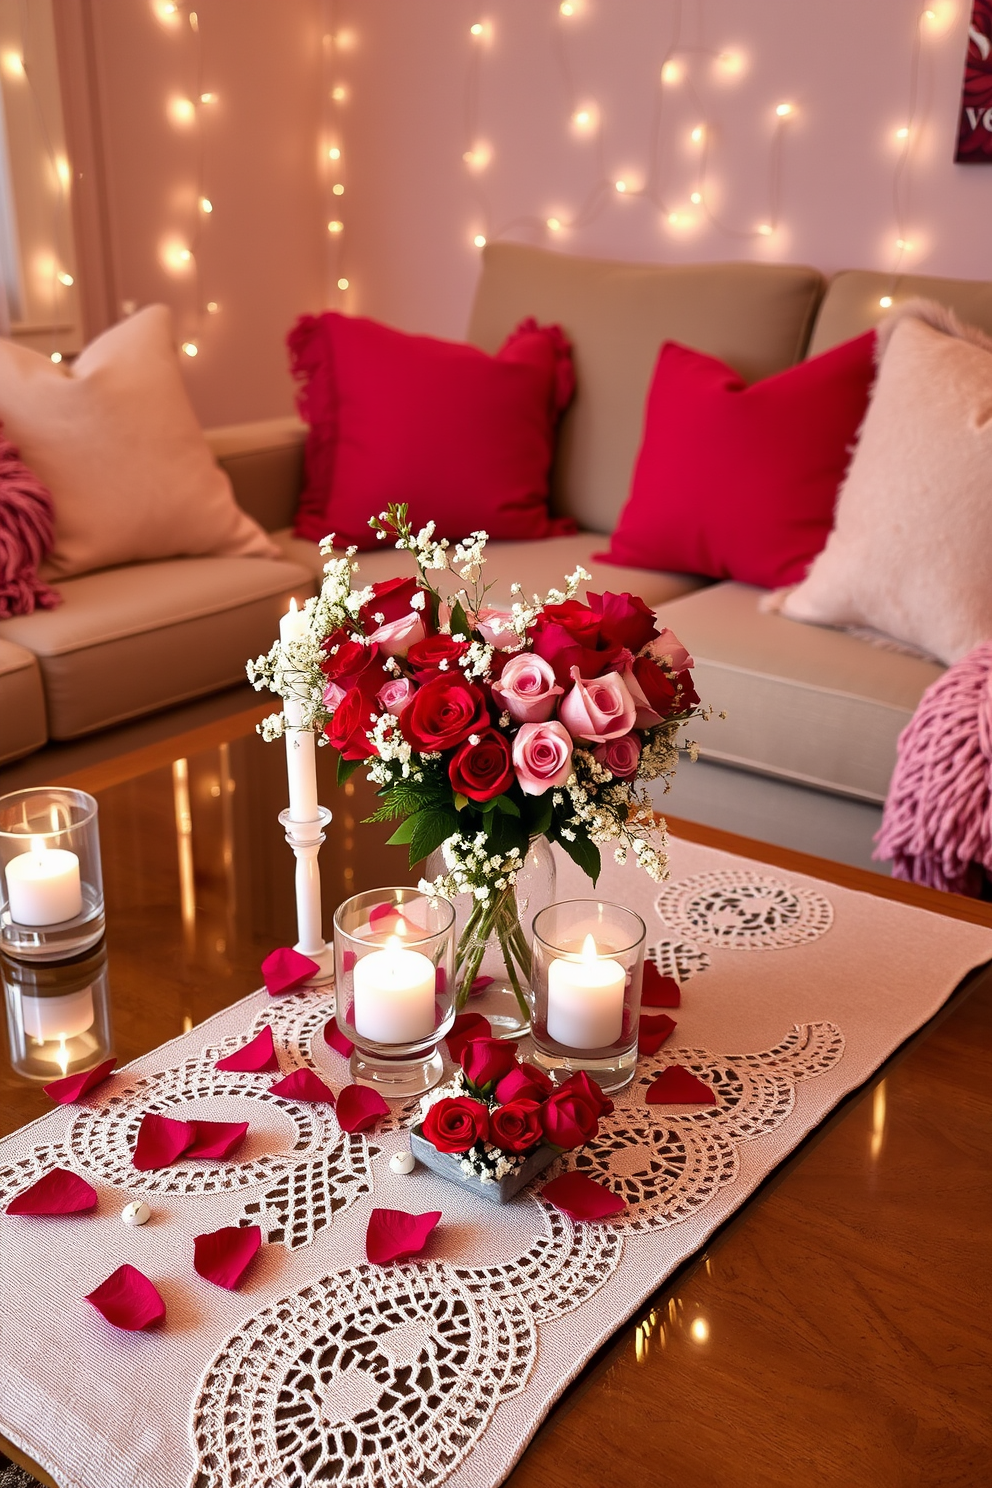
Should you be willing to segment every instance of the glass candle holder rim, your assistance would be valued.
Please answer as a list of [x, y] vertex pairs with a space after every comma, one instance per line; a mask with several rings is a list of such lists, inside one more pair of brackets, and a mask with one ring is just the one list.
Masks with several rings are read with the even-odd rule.
[[[382, 887], [353, 894], [339, 904], [334, 911], [333, 922], [334, 931], [370, 951], [383, 949], [384, 945], [395, 939], [403, 949], [414, 949], [429, 942], [433, 942], [451, 930], [455, 920], [455, 909], [451, 902], [442, 896], [430, 896], [410, 885]], [[392, 933], [386, 941], [372, 941], [356, 935], [342, 924], [340, 918], [342, 912], [352, 906], [359, 907], [359, 901], [368, 901], [369, 909], [389, 900], [389, 895], [408, 894], [411, 900], [424, 900], [436, 911], [442, 906], [447, 910], [447, 922], [418, 936]], [[392, 900], [396, 908], [402, 908], [403, 901]]]
[[559, 959], [580, 962], [583, 958], [583, 951], [566, 951], [539, 931], [538, 922], [555, 911], [585, 905], [605, 907], [631, 919], [641, 928], [629, 944], [610, 948], [604, 951], [597, 950], [597, 956], [604, 958], [635, 953], [647, 934], [647, 924], [637, 912], [626, 906], [616, 904], [611, 901], [583, 897], [560, 901], [546, 907], [535, 915], [532, 924], [533, 933], [536, 940]]
[[[43, 787], [26, 787], [0, 796], [0, 838], [20, 842], [34, 838], [58, 838], [67, 833], [77, 832], [93, 822], [98, 814], [98, 801], [90, 793], [74, 787], [49, 786]], [[28, 824], [10, 828], [2, 824], [8, 810], [21, 799], [32, 797], [54, 799], [58, 797], [69, 798], [80, 814], [62, 826], [43, 829], [32, 829]]]

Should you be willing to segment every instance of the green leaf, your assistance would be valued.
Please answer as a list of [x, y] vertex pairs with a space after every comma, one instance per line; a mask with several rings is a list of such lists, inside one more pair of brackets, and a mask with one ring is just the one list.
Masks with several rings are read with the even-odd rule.
[[577, 835], [574, 841], [570, 841], [558, 835], [556, 840], [582, 871], [596, 884], [601, 871], [601, 855], [598, 846], [581, 835]]
[[466, 808], [469, 804], [469, 798], [463, 794], [455, 792], [454, 797], [454, 806], [456, 811], [460, 812]]
[[411, 842], [415, 828], [416, 813], [404, 819], [387, 840], [387, 845], [404, 845]]
[[337, 765], [337, 781], [338, 785], [344, 784], [360, 767], [366, 761], [360, 760], [355, 760], [347, 761], [339, 755]]
[[541, 796], [528, 798], [530, 813], [526, 823], [529, 835], [533, 836], [537, 835], [542, 836], [547, 834], [551, 828], [553, 813], [552, 791], [547, 791]]
[[516, 817], [520, 818], [521, 814], [520, 807], [509, 797], [505, 795], [501, 795], [494, 798], [491, 804], [505, 815]]
[[438, 810], [420, 812], [410, 820], [415, 824], [410, 839], [410, 862], [412, 866], [424, 859], [452, 835], [460, 830], [460, 823], [454, 810]]
[[522, 856], [527, 852], [528, 836], [521, 819], [502, 815], [494, 811], [493, 816], [484, 820], [483, 825], [486, 832], [490, 851], [505, 855], [514, 847], [518, 848]]
[[467, 616], [460, 600], [456, 598], [451, 608], [450, 619], [450, 632], [452, 636], [460, 634], [467, 639], [471, 639], [471, 631]]
[[427, 603], [429, 610], [429, 619], [430, 621], [429, 630], [430, 635], [436, 633], [438, 629], [438, 622], [440, 601], [440, 597], [434, 590], [427, 590]]

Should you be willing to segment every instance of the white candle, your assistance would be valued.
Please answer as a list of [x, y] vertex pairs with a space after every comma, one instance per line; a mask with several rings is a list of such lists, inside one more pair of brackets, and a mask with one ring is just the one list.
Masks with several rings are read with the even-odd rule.
[[64, 849], [46, 848], [42, 837], [32, 837], [30, 850], [10, 860], [5, 870], [10, 917], [16, 924], [33, 927], [52, 926], [75, 918], [83, 911], [79, 861], [77, 854]]
[[422, 953], [392, 945], [371, 953], [357, 960], [353, 970], [354, 1026], [361, 1037], [383, 1044], [401, 1044], [414, 1042], [429, 1037], [435, 1026], [436, 974], [433, 962]]
[[548, 998], [547, 1029], [549, 1037], [564, 1047], [578, 1049], [604, 1048], [618, 1041], [622, 1032], [626, 975], [624, 967], [615, 960], [600, 956], [591, 934], [585, 940], [580, 961], [559, 958], [551, 962], [548, 969]]
[[74, 993], [45, 997], [22, 994], [21, 1005], [24, 1032], [30, 1037], [40, 1042], [70, 1039], [84, 1034], [92, 1027], [95, 1017], [91, 986]]
[[[318, 805], [315, 757], [315, 740], [312, 731], [300, 729], [303, 713], [303, 700], [299, 697], [286, 697], [284, 701], [284, 711], [287, 721], [286, 738], [290, 820], [300, 822], [312, 822], [318, 818]], [[298, 609], [295, 598], [291, 598], [289, 611], [280, 619], [280, 641], [283, 645], [304, 638], [307, 632], [307, 622], [304, 613]]]

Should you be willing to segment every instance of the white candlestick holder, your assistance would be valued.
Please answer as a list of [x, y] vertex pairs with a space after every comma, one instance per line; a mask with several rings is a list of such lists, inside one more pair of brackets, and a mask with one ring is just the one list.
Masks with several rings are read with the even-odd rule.
[[301, 822], [292, 819], [289, 807], [280, 813], [278, 819], [285, 830], [286, 838], [296, 857], [295, 887], [297, 906], [298, 941], [294, 949], [318, 964], [321, 971], [310, 980], [316, 985], [332, 981], [334, 977], [334, 947], [323, 938], [320, 880], [318, 858], [319, 850], [325, 839], [325, 830], [333, 818], [329, 808], [319, 807], [316, 819]]

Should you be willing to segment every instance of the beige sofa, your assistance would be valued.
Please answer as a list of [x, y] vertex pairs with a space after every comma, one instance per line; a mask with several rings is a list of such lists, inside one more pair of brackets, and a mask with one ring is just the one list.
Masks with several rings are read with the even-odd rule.
[[[593, 575], [592, 587], [629, 588], [652, 603], [695, 655], [700, 695], [728, 715], [698, 728], [703, 763], [680, 772], [668, 809], [856, 861], [866, 861], [895, 757], [896, 739], [939, 666], [826, 629], [808, 627], [759, 611], [760, 590], [683, 575], [621, 569], [594, 561], [627, 496], [651, 371], [661, 342], [674, 338], [728, 361], [749, 381], [768, 376], [868, 328], [880, 318], [880, 296], [926, 294], [992, 334], [992, 283], [905, 277], [894, 287], [883, 274], [845, 271], [828, 284], [814, 268], [755, 264], [637, 265], [573, 258], [515, 244], [488, 245], [468, 338], [489, 351], [526, 315], [562, 324], [573, 342], [579, 392], [564, 421], [554, 476], [553, 507], [576, 517], [582, 533], [538, 543], [491, 545], [489, 577], [498, 584], [493, 598], [507, 598], [511, 582], [544, 590], [581, 561]], [[0, 761], [234, 684], [242, 678], [244, 658], [268, 647], [289, 596], [313, 593], [322, 566], [316, 545], [292, 538], [291, 527], [302, 476], [303, 425], [290, 417], [207, 432], [214, 454], [230, 475], [238, 502], [277, 536], [283, 559], [183, 559], [107, 571], [62, 583], [64, 604], [56, 611], [0, 622]], [[405, 557], [379, 548], [362, 559], [362, 574], [368, 581], [403, 570]]]

